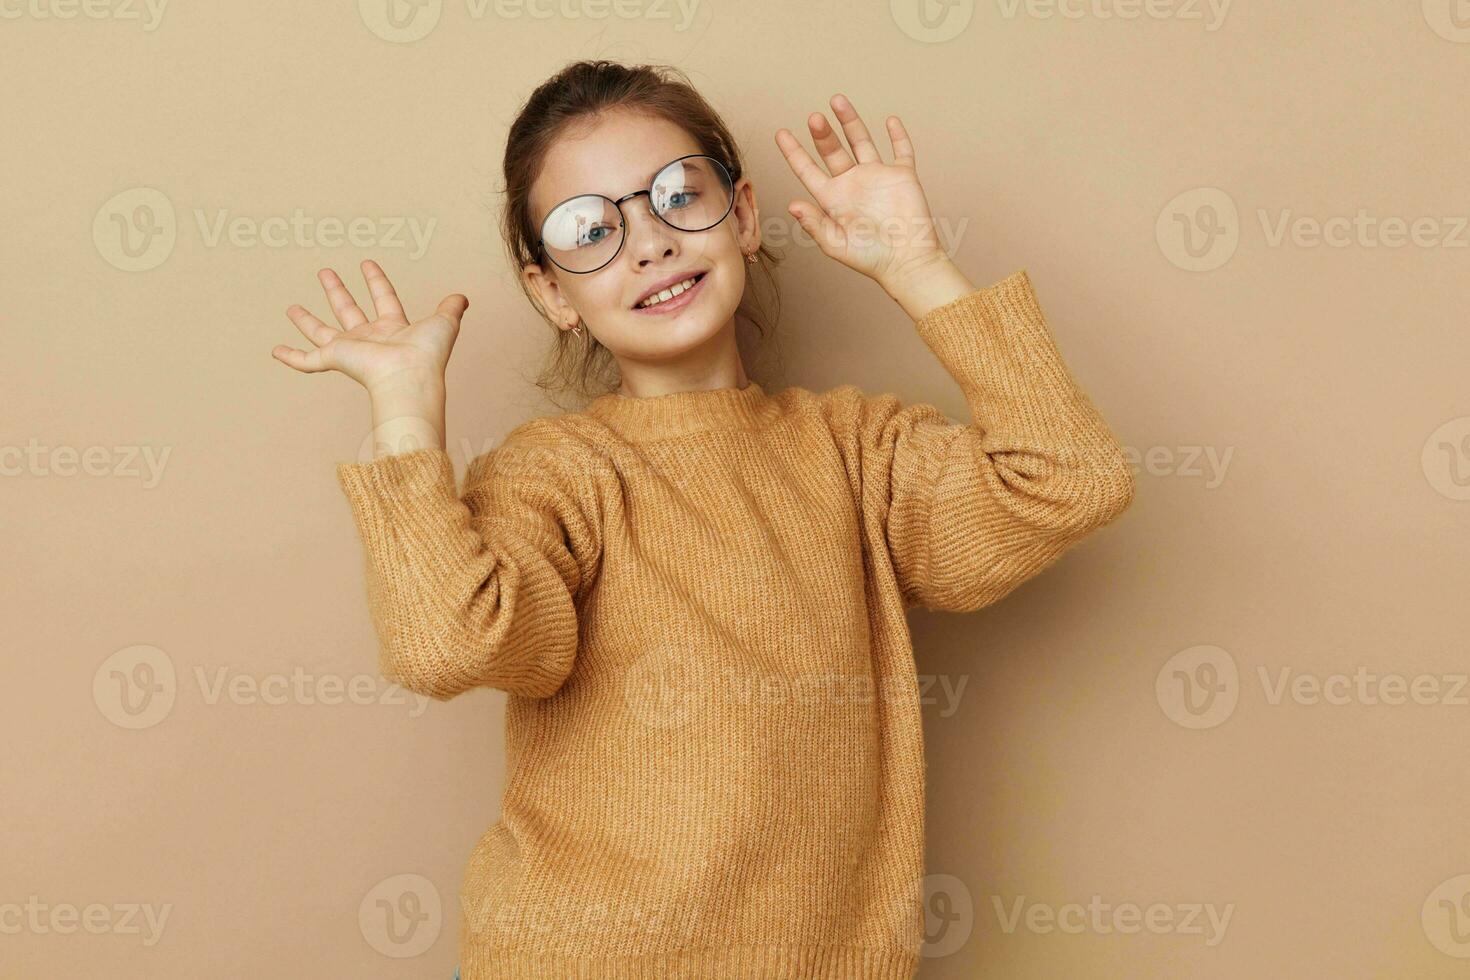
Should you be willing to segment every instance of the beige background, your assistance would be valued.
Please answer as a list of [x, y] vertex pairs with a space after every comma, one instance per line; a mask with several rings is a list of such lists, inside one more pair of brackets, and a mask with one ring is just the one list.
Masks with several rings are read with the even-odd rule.
[[[429, 3], [396, 36], [381, 2], [176, 4], [157, 13], [121, 0], [0, 2], [3, 386], [6, 645], [0, 720], [0, 977], [452, 977], [455, 893], [470, 846], [499, 813], [504, 695], [482, 689], [445, 704], [400, 700], [378, 679], [357, 536], [332, 466], [356, 457], [368, 428], [366, 396], [342, 375], [298, 375], [269, 357], [275, 343], [303, 344], [282, 312], [293, 301], [327, 313], [313, 272], [330, 264], [360, 293], [359, 259], [378, 257], [415, 313], [455, 290], [473, 300], [450, 370], [450, 444], [458, 469], [524, 418], [550, 410], [526, 382], [548, 342], [502, 261], [494, 221], [505, 126], [534, 85], [570, 58], [670, 61], [686, 69], [743, 140], [770, 239], [795, 235], [784, 205], [803, 192], [772, 140], [844, 91], [880, 134], [883, 114], [901, 114], [916, 141], [920, 176], [960, 265], [979, 286], [1027, 268], [1069, 364], [1138, 461], [1138, 497], [1128, 514], [1002, 603], [974, 615], [912, 614], [920, 672], [929, 675], [931, 933], [922, 978], [1461, 977], [1470, 969], [1466, 605], [1470, 470], [1466, 84], [1470, 77], [1470, 4], [1205, 4], [1087, 0], [1086, 4], [932, 3], [928, 28], [913, 3], [562, 2], [548, 18], [515, 4]], [[966, 416], [958, 388], [877, 287], [797, 241], [786, 248], [780, 370], [767, 386], [858, 384]], [[298, 209], [308, 218], [362, 219], [365, 246], [240, 237]], [[412, 932], [386, 937], [379, 901], [410, 895], [427, 915]], [[402, 217], [433, 224], [426, 252], [376, 238]], [[1112, 930], [1114, 907], [1155, 905], [1160, 932]], [[1301, 224], [1363, 216], [1330, 246]], [[1064, 907], [1096, 897], [1102, 917], [1078, 919]], [[1188, 909], [1231, 915], [1222, 934]], [[1327, 704], [1292, 681], [1347, 695]], [[221, 214], [241, 230], [215, 238]]]

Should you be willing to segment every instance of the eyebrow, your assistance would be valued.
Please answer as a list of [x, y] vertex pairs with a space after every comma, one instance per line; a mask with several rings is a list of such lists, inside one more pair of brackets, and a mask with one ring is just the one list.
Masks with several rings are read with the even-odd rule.
[[648, 189], [657, 175], [672, 162], [672, 159], [662, 164], [645, 178], [639, 190], [643, 190]]
[[668, 160], [661, 164], [651, 173], [645, 178], [642, 185], [639, 189], [644, 190], [648, 189], [657, 175], [675, 161], [697, 154], [693, 153], [682, 153]]

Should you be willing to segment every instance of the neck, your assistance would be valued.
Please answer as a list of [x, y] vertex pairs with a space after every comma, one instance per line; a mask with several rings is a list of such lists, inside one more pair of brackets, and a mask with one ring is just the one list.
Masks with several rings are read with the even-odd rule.
[[735, 321], [732, 316], [724, 327], [707, 338], [697, 346], [680, 352], [677, 358], [654, 361], [642, 361], [632, 357], [615, 355], [621, 378], [618, 394], [628, 397], [643, 398], [684, 391], [724, 388], [743, 388], [748, 382], [736, 340]]

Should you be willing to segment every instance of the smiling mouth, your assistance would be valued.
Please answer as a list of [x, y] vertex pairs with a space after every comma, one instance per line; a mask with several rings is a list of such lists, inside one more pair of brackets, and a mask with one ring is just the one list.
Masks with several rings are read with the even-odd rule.
[[706, 276], [707, 272], [699, 272], [682, 283], [655, 293], [632, 307], [637, 311], [655, 310], [665, 305], [677, 305], [682, 296], [696, 288]]

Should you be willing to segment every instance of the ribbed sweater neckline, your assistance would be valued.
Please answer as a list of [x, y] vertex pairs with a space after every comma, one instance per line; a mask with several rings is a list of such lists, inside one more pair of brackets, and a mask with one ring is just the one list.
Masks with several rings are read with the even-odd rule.
[[625, 438], [634, 441], [663, 438], [714, 430], [753, 430], [763, 427], [779, 411], [779, 407], [759, 383], [751, 380], [744, 388], [727, 387], [711, 389], [694, 389], [641, 397], [612, 392], [599, 396], [587, 404], [585, 413], [607, 424]]

